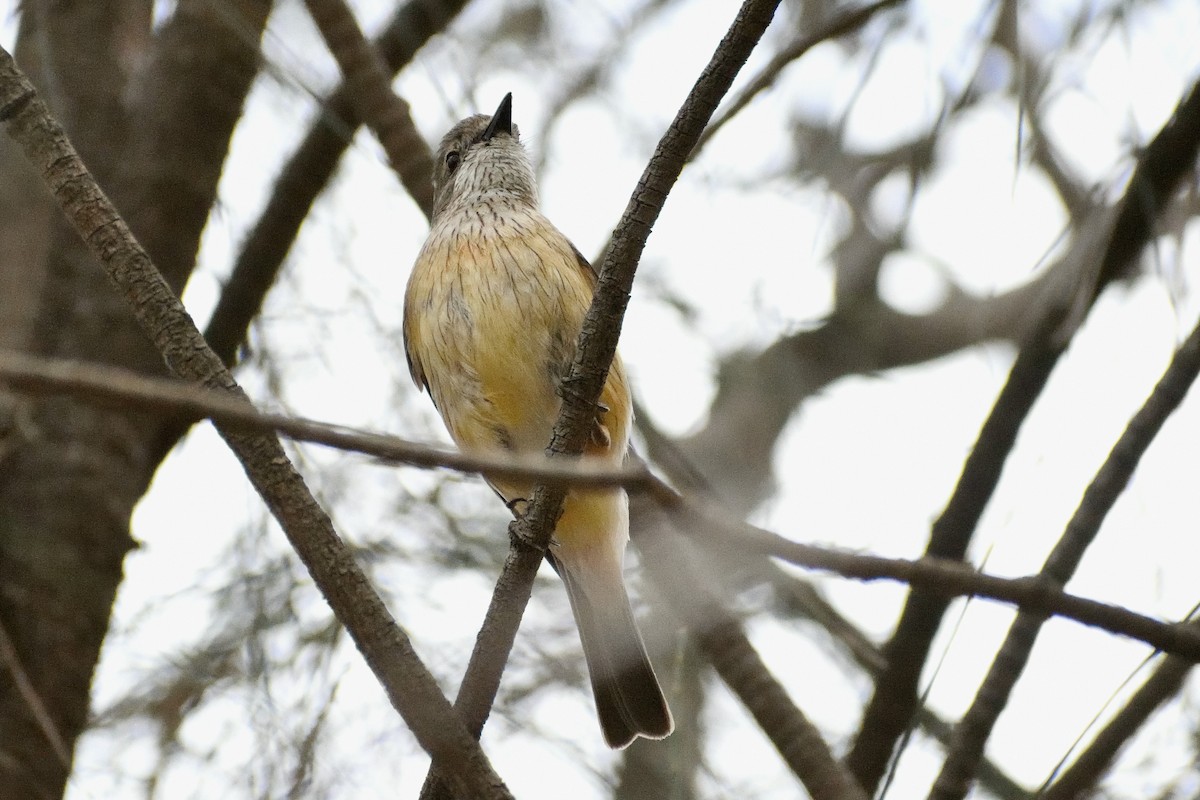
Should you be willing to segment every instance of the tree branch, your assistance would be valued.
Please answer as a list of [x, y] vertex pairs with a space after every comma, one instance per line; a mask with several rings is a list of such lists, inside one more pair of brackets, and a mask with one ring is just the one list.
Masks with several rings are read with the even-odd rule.
[[878, 0], [859, 8], [841, 12], [816, 31], [800, 36], [784, 47], [745, 84], [731, 101], [717, 114], [701, 136], [689, 158], [693, 160], [713, 136], [747, 106], [759, 94], [774, 84], [777, 77], [786, 67], [800, 58], [814, 47], [826, 41], [843, 36], [863, 26], [879, 12], [899, 4], [905, 0]]
[[[980, 516], [993, 492], [1020, 426], [1064, 351], [1073, 332], [1107, 284], [1125, 275], [1152, 233], [1153, 222], [1181, 177], [1191, 170], [1200, 136], [1200, 93], [1194, 87], [1173, 116], [1143, 152], [1107, 237], [1082, 236], [1073, 256], [1085, 264], [1096, 241], [1105, 245], [1097, 254], [1098, 268], [1072, 307], [1052, 306], [1031, 341], [1022, 349], [972, 451], [948, 505], [934, 525], [925, 555], [962, 560]], [[920, 592], [911, 593], [893, 636], [884, 650], [890, 666], [878, 682], [847, 763], [871, 791], [877, 786], [897, 741], [908, 726], [917, 703], [917, 682], [946, 607], [945, 600]], [[1091, 218], [1105, 221], [1112, 215], [1104, 214]]]
[[[264, 299], [274, 282], [294, 241], [315, 200], [327, 186], [360, 121], [353, 102], [353, 89], [345, 82], [329, 96], [308, 134], [281, 170], [267, 204], [241, 248], [231, 274], [205, 330], [205, 337], [225, 364], [232, 365], [253, 319], [257, 318]], [[410, 61], [415, 52], [450, 22], [465, 5], [467, 0], [411, 0], [401, 7], [374, 44], [392, 74]], [[170, 431], [161, 445], [165, 453], [186, 429]]]
[[[1045, 580], [1061, 587], [1070, 580], [1106, 517], [1130, 479], [1136, 467], [1165, 422], [1178, 407], [1200, 371], [1200, 323], [1176, 353], [1160, 381], [1124, 431], [1086, 491], [1064, 533], [1044, 563], [1041, 574]], [[1013, 623], [974, 700], [959, 725], [947, 757], [930, 796], [936, 800], [958, 800], [966, 795], [986, 743], [1029, 659], [1045, 616], [1022, 612]], [[1139, 212], [1154, 216], [1166, 201], [1153, 196], [1143, 198], [1133, 189]], [[1199, 137], [1191, 145], [1191, 151], [1174, 152], [1182, 164], [1194, 163]], [[1148, 190], [1173, 194], [1174, 182], [1166, 182]], [[1200, 121], [1200, 83], [1193, 91], [1197, 104], [1193, 112]], [[1137, 185], [1147, 177], [1135, 174], [1130, 184]], [[1186, 114], [1186, 99], [1179, 112]], [[1122, 239], [1118, 247], [1128, 247]]]
[[1011, 604], [1030, 613], [1058, 616], [1146, 643], [1159, 650], [1200, 662], [1200, 630], [1191, 624], [1162, 622], [1119, 606], [1083, 598], [1066, 593], [1060, 585], [1041, 574], [1019, 578], [1004, 578], [983, 573], [959, 560], [938, 558], [927, 555], [918, 560], [894, 559], [803, 544], [745, 523], [729, 520], [701, 504], [682, 498], [672, 510], [688, 521], [688, 529], [720, 544], [725, 551], [762, 553], [802, 567], [829, 571], [850, 578], [865, 581], [885, 579], [908, 583], [921, 592], [945, 598], [964, 596], [995, 600]]
[[387, 155], [391, 166], [410, 195], [428, 219], [431, 213], [434, 198], [431, 177], [433, 171], [432, 153], [412, 121], [409, 104], [391, 90], [391, 76], [379, 53], [367, 40], [345, 0], [305, 0], [308, 9], [343, 74], [345, 88], [350, 97], [355, 113], [374, 133]]
[[[387, 462], [558, 483], [564, 486], [623, 486], [633, 493], [645, 492], [652, 501], [682, 518], [687, 529], [703, 536], [696, 542], [726, 554], [732, 550], [743, 556], [759, 554], [861, 580], [892, 579], [955, 596], [967, 595], [1010, 603], [1029, 611], [1050, 613], [1143, 641], [1165, 651], [1190, 657], [1200, 652], [1190, 633], [1179, 634], [1175, 627], [1114, 606], [1071, 596], [1034, 577], [1007, 579], [981, 573], [960, 562], [926, 558], [919, 561], [886, 558], [803, 544], [728, 518], [692, 496], [677, 493], [638, 462], [621, 468], [605, 468], [577, 461], [510, 454], [469, 454], [415, 443], [395, 437], [278, 414], [264, 413], [224, 392], [206, 389], [187, 382], [146, 377], [121, 369], [0, 351], [0, 383], [20, 392], [35, 394], [63, 393], [98, 405], [153, 410], [197, 419], [206, 418], [227, 429], [243, 432], [278, 432], [290, 438], [374, 456]], [[875, 653], [869, 663], [855, 656], [871, 673], [882, 669], [882, 658]], [[857, 653], [865, 644], [850, 646]]]
[[622, 486], [634, 490], [670, 491], [640, 465], [612, 469], [591, 463], [498, 451], [494, 453], [468, 453], [417, 443], [396, 437], [281, 414], [265, 413], [225, 392], [203, 388], [189, 382], [148, 377], [125, 370], [66, 360], [36, 357], [0, 349], [0, 383], [27, 394], [64, 394], [106, 407], [151, 409], [190, 422], [208, 418], [218, 425], [243, 432], [277, 432], [293, 440], [320, 444], [346, 451], [367, 454], [386, 462], [523, 479], [590, 487]]
[[[340, 621], [345, 625], [393, 703], [435, 762], [442, 765], [463, 793], [472, 797], [505, 798], [511, 796], [474, 740], [461, 725], [453, 724], [451, 707], [339, 537], [274, 436], [241, 433], [218, 426], [219, 431], [241, 461], [249, 479], [266, 502]], [[209, 348], [168, 285], [80, 160], [64, 133], [7, 51], [0, 47], [0, 120], [39, 171], [72, 225], [102, 263], [107, 276], [128, 302], [135, 318], [177, 375], [248, 400], [218, 357]]]

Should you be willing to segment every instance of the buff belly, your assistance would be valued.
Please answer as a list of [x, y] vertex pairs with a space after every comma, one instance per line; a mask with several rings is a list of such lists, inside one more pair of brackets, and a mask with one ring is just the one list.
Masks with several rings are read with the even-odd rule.
[[[494, 238], [480, 246], [478, 238], [422, 253], [413, 281], [422, 294], [414, 299], [415, 318], [410, 321], [410, 336], [415, 341], [431, 395], [455, 442], [465, 450], [505, 450], [515, 452], [542, 452], [547, 445], [561, 405], [557, 384], [568, 365], [591, 295], [591, 287], [580, 271], [569, 244], [542, 237], [533, 241], [524, 235]], [[574, 491], [569, 494], [556, 533], [556, 546], [576, 552], [586, 560], [588, 550], [623, 548], [628, 535], [624, 493], [611, 491]], [[600, 401], [608, 410], [602, 417], [610, 439], [608, 446], [589, 445], [587, 455], [620, 464], [627, 446], [630, 403], [620, 362], [615, 362]], [[488, 479], [507, 501], [530, 498], [534, 486], [528, 482]], [[594, 554], [609, 561], [612, 553]]]

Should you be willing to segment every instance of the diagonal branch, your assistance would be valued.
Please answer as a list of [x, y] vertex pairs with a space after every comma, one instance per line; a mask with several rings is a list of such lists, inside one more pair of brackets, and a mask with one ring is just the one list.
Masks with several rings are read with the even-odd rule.
[[[1175, 114], [1143, 152], [1107, 234], [1101, 239], [1096, 226], [1077, 242], [1075, 257], [1085, 263], [1096, 242], [1103, 242], [1095, 275], [1073, 307], [1052, 306], [1031, 341], [1023, 347], [963, 469], [963, 473], [945, 510], [934, 524], [925, 555], [962, 560], [981, 514], [994, 490], [1021, 425], [1047, 381], [1074, 330], [1105, 286], [1128, 273], [1137, 254], [1152, 235], [1154, 221], [1182, 176], [1191, 170], [1200, 136], [1200, 93], [1194, 87]], [[885, 650], [890, 666], [878, 682], [848, 761], [865, 786], [876, 788], [897, 741], [908, 726], [917, 703], [917, 683], [947, 605], [945, 600], [920, 592], [912, 592], [893, 636]], [[1103, 222], [1113, 214], [1095, 214], [1091, 219]]]
[[[1136, 467], [1165, 422], [1178, 407], [1200, 371], [1200, 327], [1199, 323], [1173, 358], [1161, 380], [1128, 425], [1086, 491], [1065, 532], [1048, 557], [1041, 572], [1044, 579], [1060, 587], [1070, 580], [1106, 517], [1130, 479]], [[958, 727], [946, 760], [930, 795], [938, 800], [956, 800], [965, 796], [983, 752], [984, 746], [1031, 654], [1045, 616], [1022, 612], [1014, 621], [975, 698]], [[1148, 180], [1144, 173], [1131, 179], [1133, 206], [1148, 217], [1156, 216], [1175, 187], [1170, 179], [1141, 191], [1137, 186]], [[1172, 152], [1182, 166], [1194, 163], [1200, 138], [1200, 125], [1191, 146]], [[1200, 83], [1193, 89], [1195, 123], [1200, 123]], [[1186, 120], [1188, 100], [1183, 101], [1175, 120]], [[1127, 250], [1127, 243], [1122, 239], [1113, 245]], [[1143, 198], [1142, 191], [1151, 192]]]
[[[288, 458], [276, 436], [248, 433], [217, 427], [310, 572], [338, 619], [344, 624], [391, 700], [435, 762], [444, 765], [463, 795], [485, 798], [511, 797], [476, 742], [461, 725], [453, 724], [451, 707], [374, 590]], [[194, 323], [75, 152], [62, 129], [6, 50], [0, 47], [0, 120], [39, 172], [72, 225], [102, 263], [107, 276], [128, 302], [138, 324], [153, 342], [175, 374], [211, 388], [220, 388], [247, 402], [245, 395], [220, 360], [207, 346]]]
[[660, 491], [660, 485], [643, 466], [607, 468], [595, 464], [500, 451], [493, 454], [478, 452], [469, 453], [418, 443], [391, 436], [286, 415], [262, 412], [223, 391], [204, 389], [189, 382], [147, 377], [127, 370], [60, 359], [37, 357], [0, 349], [0, 383], [20, 392], [31, 394], [66, 394], [99, 405], [157, 410], [167, 417], [190, 420], [209, 419], [218, 425], [246, 432], [277, 432], [293, 440], [321, 444], [351, 452], [372, 455], [385, 462], [431, 468], [440, 467], [457, 471], [589, 487], [622, 486], [632, 490]]
[[687, 521], [689, 531], [736, 553], [760, 553], [798, 566], [827, 571], [860, 581], [893, 580], [907, 583], [925, 592], [947, 598], [965, 596], [1001, 601], [1040, 616], [1054, 615], [1149, 644], [1161, 651], [1200, 662], [1200, 630], [1192, 624], [1162, 622], [1123, 607], [1067, 594], [1060, 584], [1042, 574], [1018, 578], [1006, 578], [984, 573], [960, 561], [926, 556], [918, 560], [896, 559], [804, 544], [742, 522], [730, 521], [698, 502], [680, 497], [669, 508]]
[[374, 133], [387, 155], [391, 166], [412, 198], [427, 217], [431, 214], [434, 197], [431, 177], [433, 170], [432, 155], [427, 144], [417, 131], [408, 104], [390, 89], [391, 77], [381, 56], [366, 39], [351, 10], [343, 0], [305, 0], [308, 9], [344, 76], [345, 86], [357, 115]]
[[863, 26], [879, 12], [899, 4], [905, 0], [878, 0], [867, 5], [840, 13], [815, 31], [799, 37], [784, 47], [748, 81], [714, 119], [704, 132], [689, 159], [693, 159], [715, 134], [745, 108], [759, 94], [772, 86], [780, 73], [814, 47], [826, 41], [843, 36]]
[[[1011, 603], [1025, 610], [1052, 614], [1143, 641], [1169, 654], [1200, 660], [1200, 634], [1117, 607], [1069, 595], [1043, 580], [1028, 578], [1007, 579], [982, 573], [957, 561], [892, 559], [805, 544], [728, 518], [690, 495], [681, 495], [650, 473], [640, 461], [620, 468], [606, 468], [580, 461], [511, 454], [467, 454], [384, 435], [277, 414], [264, 413], [222, 391], [207, 390], [185, 382], [146, 377], [122, 369], [0, 351], [0, 383], [20, 392], [32, 394], [63, 393], [99, 405], [146, 409], [168, 414], [210, 419], [225, 428], [246, 432], [278, 432], [290, 438], [372, 455], [389, 462], [585, 487], [622, 486], [678, 516], [699, 544], [709, 545], [712, 552], [770, 556], [798, 566], [829, 571], [849, 578], [868, 581], [883, 579], [902, 581], [948, 596], [971, 596]], [[848, 647], [870, 672], [879, 672], [883, 660], [857, 631]], [[837, 612], [825, 606], [815, 614], [827, 620]], [[825, 627], [849, 625], [841, 619]]]
[[[581, 330], [573, 362], [561, 385], [562, 407], [546, 452], [555, 457], [581, 454], [594, 417], [594, 410], [615, 352], [638, 261], [652, 227], [702, 130], [772, 19], [778, 0], [746, 0], [651, 157], [627, 206], [599, 272], [596, 290]], [[513, 523], [511, 547], [470, 660], [455, 706], [473, 734], [481, 731], [492, 704], [537, 571], [562, 508], [565, 492], [562, 487], [541, 485], [535, 490], [526, 515]], [[432, 772], [422, 791], [422, 797], [441, 796]]]
[[[257, 317], [266, 294], [273, 285], [300, 228], [318, 196], [324, 191], [361, 120], [354, 109], [352, 88], [344, 83], [329, 96], [312, 128], [281, 170], [267, 205], [245, 240], [224, 290], [205, 330], [205, 337], [224, 362], [232, 365], [253, 319]], [[396, 14], [374, 44], [392, 74], [410, 61], [416, 51], [450, 22], [465, 5], [467, 0], [409, 0]], [[185, 430], [173, 430], [163, 443], [164, 453]]]

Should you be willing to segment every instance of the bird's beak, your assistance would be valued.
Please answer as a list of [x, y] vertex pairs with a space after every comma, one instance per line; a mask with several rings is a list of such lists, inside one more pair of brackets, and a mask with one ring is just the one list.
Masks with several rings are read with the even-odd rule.
[[511, 114], [512, 96], [511, 92], [506, 94], [490, 121], [482, 136], [482, 141], [489, 141], [497, 134], [502, 133], [512, 136], [512, 123]]

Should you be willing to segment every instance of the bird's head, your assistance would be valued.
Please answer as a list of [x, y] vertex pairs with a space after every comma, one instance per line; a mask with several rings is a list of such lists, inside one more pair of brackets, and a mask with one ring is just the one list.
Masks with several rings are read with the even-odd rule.
[[512, 96], [510, 92], [504, 98], [493, 115], [474, 115], [459, 122], [443, 137], [437, 152], [433, 181], [435, 192], [434, 219], [448, 209], [489, 199], [536, 207], [538, 200], [532, 165], [519, 139], [518, 129], [512, 122]]

